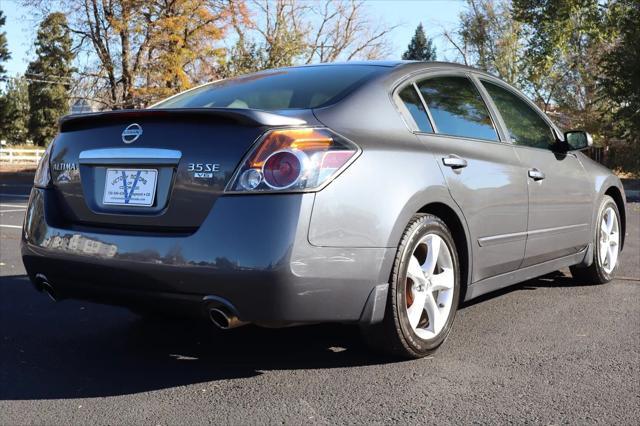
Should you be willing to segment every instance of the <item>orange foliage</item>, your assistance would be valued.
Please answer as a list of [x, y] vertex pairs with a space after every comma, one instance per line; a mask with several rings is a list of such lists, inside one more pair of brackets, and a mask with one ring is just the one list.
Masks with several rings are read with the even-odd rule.
[[165, 0], [145, 4], [149, 9], [144, 27], [147, 34], [146, 59], [140, 71], [141, 82], [134, 91], [135, 95], [144, 99], [158, 99], [187, 89], [196, 84], [216, 78], [218, 65], [224, 61], [226, 51], [222, 42], [233, 22], [239, 20], [246, 21], [248, 14], [244, 1], [230, 0]]

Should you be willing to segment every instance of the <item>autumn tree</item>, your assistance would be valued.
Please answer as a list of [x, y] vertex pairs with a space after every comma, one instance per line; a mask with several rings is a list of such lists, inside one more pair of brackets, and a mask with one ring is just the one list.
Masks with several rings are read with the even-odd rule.
[[432, 61], [436, 60], [436, 50], [432, 43], [432, 40], [426, 36], [422, 23], [420, 23], [417, 28], [409, 44], [407, 49], [402, 56], [403, 60]]
[[[6, 71], [3, 65], [6, 61], [8, 61], [11, 57], [8, 47], [6, 32], [0, 31], [0, 81], [4, 80]], [[2, 10], [0, 10], [0, 29], [5, 25], [6, 19], [4, 15]]]
[[[226, 35], [232, 16], [245, 13], [242, 0], [67, 0], [54, 3], [69, 16], [69, 26], [79, 51], [86, 51], [96, 62], [81, 70], [80, 76], [91, 83], [82, 83], [87, 92], [97, 94], [91, 100], [105, 108], [128, 108], [147, 105], [158, 98], [183, 90], [205, 79], [215, 78], [219, 61], [224, 54], [220, 42]], [[23, 0], [26, 4], [37, 10], [46, 10], [51, 7], [51, 1], [41, 0]]]
[[290, 0], [252, 0], [246, 4], [243, 0], [22, 0], [34, 10], [42, 12], [52, 7], [60, 8], [68, 16], [76, 50], [95, 60], [79, 71], [78, 94], [86, 97], [101, 108], [127, 108], [147, 105], [158, 99], [206, 81], [268, 68], [307, 63], [355, 59], [371, 59], [385, 56], [388, 52], [388, 33], [393, 29], [370, 16], [363, 1], [349, 0], [329, 0], [325, 2], [306, 2]]
[[156, 18], [149, 24], [146, 46], [146, 58], [141, 69], [145, 84], [139, 89], [135, 90], [136, 94], [155, 99], [167, 96], [189, 88], [194, 84], [209, 81], [219, 75], [219, 68], [226, 55], [226, 50], [219, 42], [225, 37], [233, 19], [243, 21], [246, 14], [243, 4], [239, 2], [207, 1], [202, 0], [163, 0], [149, 4], [149, 15]]
[[39, 27], [35, 44], [36, 48], [36, 59], [30, 63], [27, 69], [27, 76], [29, 76], [28, 94], [30, 109], [30, 117], [28, 125], [30, 137], [36, 145], [44, 146], [53, 139], [57, 131], [57, 120], [69, 111], [69, 89], [71, 75], [73, 71], [72, 62], [74, 55], [71, 50], [72, 43], [64, 13], [55, 12], [49, 15], [43, 20]]
[[301, 2], [293, 0], [253, 0], [249, 5], [249, 12], [252, 18], [248, 24], [233, 23], [238, 40], [228, 56], [227, 75], [233, 75], [265, 69], [293, 65], [356, 59], [377, 59], [389, 53], [388, 35], [396, 27], [386, 25], [368, 15], [365, 2], [353, 0], [330, 0], [323, 2]]

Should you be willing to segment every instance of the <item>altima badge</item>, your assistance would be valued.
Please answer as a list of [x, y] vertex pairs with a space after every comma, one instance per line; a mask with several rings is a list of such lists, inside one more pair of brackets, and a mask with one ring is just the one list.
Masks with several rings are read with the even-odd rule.
[[78, 169], [78, 167], [76, 163], [68, 162], [70, 163], [60, 162], [55, 162], [57, 163], [52, 163], [52, 169], [55, 171], [63, 172], [64, 171], [73, 171]]
[[141, 126], [137, 123], [133, 123], [126, 127], [122, 133], [122, 139], [124, 143], [128, 144], [132, 143], [138, 139], [142, 135], [143, 131]]

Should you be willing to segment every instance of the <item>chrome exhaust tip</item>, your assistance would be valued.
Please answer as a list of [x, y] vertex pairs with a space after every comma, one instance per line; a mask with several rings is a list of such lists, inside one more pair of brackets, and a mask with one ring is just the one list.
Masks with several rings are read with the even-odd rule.
[[42, 290], [53, 302], [57, 302], [58, 300], [56, 296], [55, 297], [55, 292], [53, 286], [47, 282], [43, 282], [41, 285]]
[[209, 311], [209, 317], [213, 324], [220, 329], [225, 330], [236, 328], [247, 324], [247, 322], [241, 321], [236, 315], [232, 314], [225, 309], [226, 308], [211, 308]]
[[50, 283], [44, 274], [36, 274], [36, 287], [39, 291], [43, 292], [54, 302], [58, 301], [54, 288]]
[[205, 309], [211, 322], [219, 329], [226, 330], [236, 328], [248, 324], [247, 322], [240, 320], [234, 307], [230, 303], [223, 299], [216, 296], [208, 296], [204, 298], [205, 305]]
[[213, 308], [209, 310], [209, 317], [213, 324], [217, 327], [225, 330], [230, 328], [230, 320], [226, 313], [220, 309]]

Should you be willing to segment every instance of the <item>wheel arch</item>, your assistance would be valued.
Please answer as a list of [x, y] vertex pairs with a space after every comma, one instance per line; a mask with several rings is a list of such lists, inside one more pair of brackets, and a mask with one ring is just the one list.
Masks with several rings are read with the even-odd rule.
[[613, 199], [617, 206], [620, 215], [622, 232], [621, 233], [621, 237], [620, 252], [624, 248], [624, 244], [626, 232], [626, 217], [625, 204], [623, 196], [620, 190], [617, 186], [609, 186], [604, 193], [604, 194], [609, 196]]
[[442, 202], [433, 202], [423, 206], [417, 213], [425, 213], [434, 215], [441, 219], [447, 226], [451, 232], [455, 243], [460, 265], [461, 280], [462, 288], [460, 292], [460, 303], [465, 299], [472, 269], [472, 262], [471, 249], [465, 221], [458, 213], [455, 209]]

